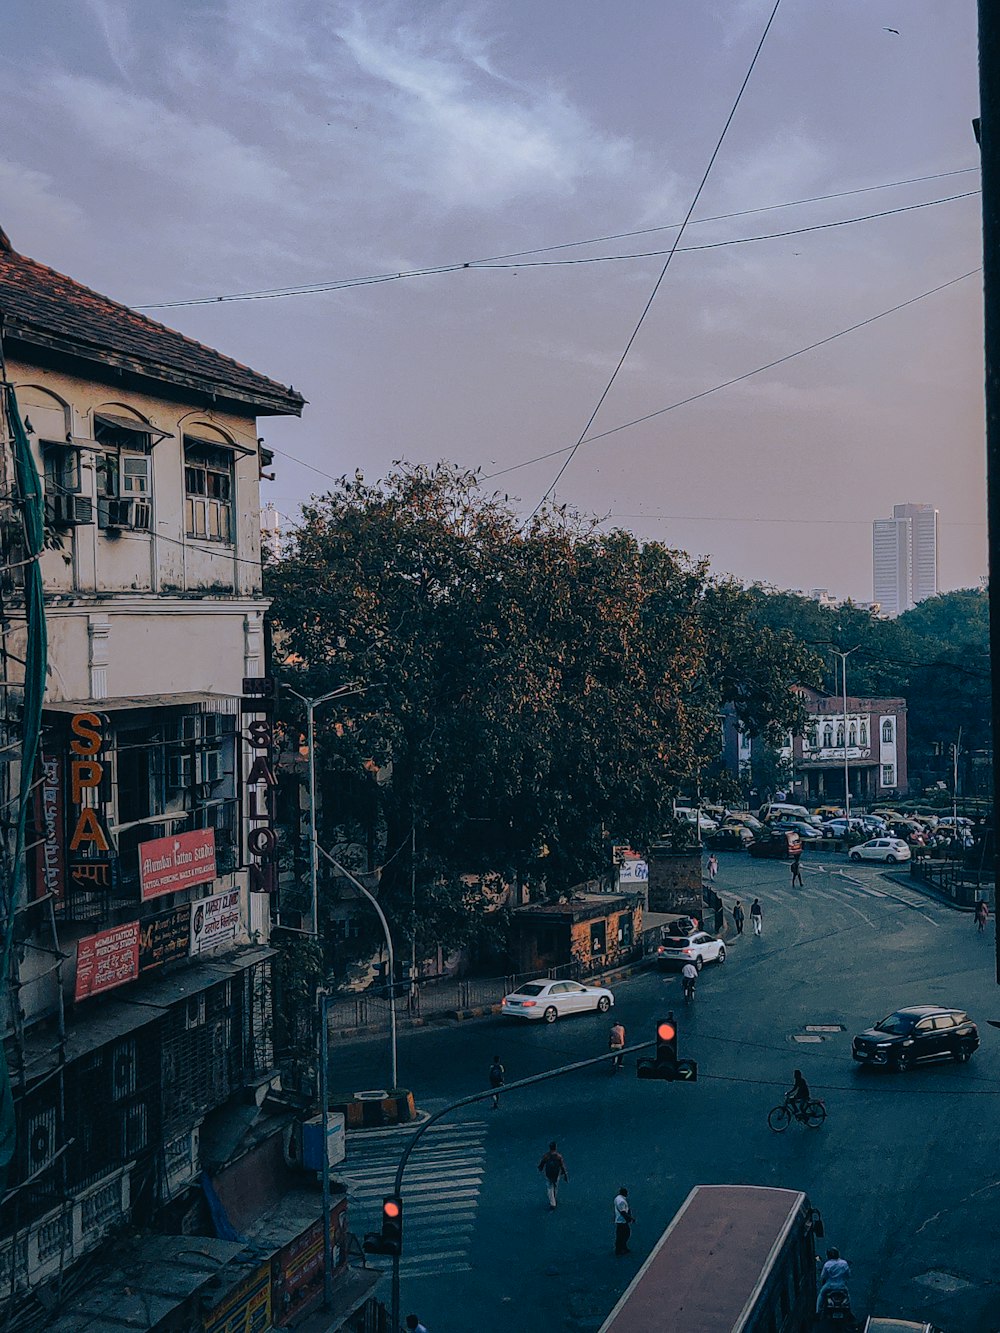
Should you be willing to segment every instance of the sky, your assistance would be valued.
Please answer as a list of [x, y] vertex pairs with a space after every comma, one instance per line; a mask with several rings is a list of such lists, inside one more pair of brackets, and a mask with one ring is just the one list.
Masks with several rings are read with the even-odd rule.
[[[676, 251], [656, 285], [751, 63], [774, 0], [505, 0], [504, 4], [386, 0], [6, 0], [1, 60], [0, 221], [17, 249], [300, 390], [309, 401], [303, 417], [260, 422], [277, 467], [262, 496], [293, 524], [301, 504], [343, 474], [382, 478], [397, 459], [477, 468], [527, 516], [544, 497], [698, 556], [741, 579], [871, 600], [871, 522], [904, 501], [939, 507], [941, 590], [976, 585], [986, 572], [979, 173], [971, 121], [978, 113], [974, 0], [783, 0]], [[213, 298], [306, 285], [339, 284], [326, 292], [228, 301]], [[725, 388], [720, 386], [908, 302], [904, 308]]]

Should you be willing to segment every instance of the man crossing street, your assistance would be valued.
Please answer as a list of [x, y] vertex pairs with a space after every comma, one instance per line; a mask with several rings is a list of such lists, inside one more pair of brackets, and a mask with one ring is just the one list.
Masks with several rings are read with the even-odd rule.
[[615, 1244], [614, 1251], [616, 1257], [630, 1253], [628, 1244], [634, 1219], [628, 1200], [628, 1189], [622, 1184], [614, 1201]]
[[762, 908], [759, 899], [755, 897], [750, 909], [750, 917], [753, 930], [755, 936], [760, 936], [762, 932]]

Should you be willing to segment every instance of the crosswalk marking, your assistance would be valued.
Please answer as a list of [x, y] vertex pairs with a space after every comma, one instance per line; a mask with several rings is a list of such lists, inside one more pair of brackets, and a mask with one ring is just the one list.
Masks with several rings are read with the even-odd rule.
[[[469, 1121], [450, 1125], [431, 1125], [409, 1157], [403, 1183], [405, 1230], [404, 1252], [400, 1262], [401, 1277], [470, 1271], [467, 1259], [478, 1208], [478, 1201], [485, 1164], [486, 1123]], [[351, 1231], [359, 1236], [380, 1229], [382, 1197], [392, 1192], [398, 1163], [407, 1142], [408, 1136], [367, 1134], [361, 1140], [348, 1136], [347, 1159], [337, 1172], [347, 1188]], [[374, 1256], [369, 1262], [380, 1266], [389, 1262]]]

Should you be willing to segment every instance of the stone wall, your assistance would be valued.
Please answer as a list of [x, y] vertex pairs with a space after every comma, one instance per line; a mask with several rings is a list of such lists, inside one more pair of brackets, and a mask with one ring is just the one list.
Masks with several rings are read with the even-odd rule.
[[649, 852], [648, 907], [650, 911], [689, 914], [700, 921], [703, 914], [702, 899], [702, 859], [700, 850], [677, 851], [668, 847], [653, 847]]

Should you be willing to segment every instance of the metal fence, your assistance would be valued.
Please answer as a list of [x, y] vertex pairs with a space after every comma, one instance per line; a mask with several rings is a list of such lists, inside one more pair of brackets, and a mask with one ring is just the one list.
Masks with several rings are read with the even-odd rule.
[[[483, 978], [425, 978], [407, 994], [399, 994], [396, 999], [397, 1020], [409, 1017], [427, 1019], [465, 1010], [484, 1008], [500, 1003], [504, 995], [516, 990], [523, 983], [541, 978], [581, 980], [615, 968], [640, 962], [654, 952], [660, 939], [660, 928], [656, 927], [643, 932], [639, 940], [629, 949], [622, 951], [611, 965], [601, 958], [587, 964], [575, 961], [548, 969]], [[332, 998], [328, 1004], [328, 1019], [331, 1032], [363, 1029], [373, 1032], [389, 1030], [390, 1001], [388, 997], [373, 990]]]

